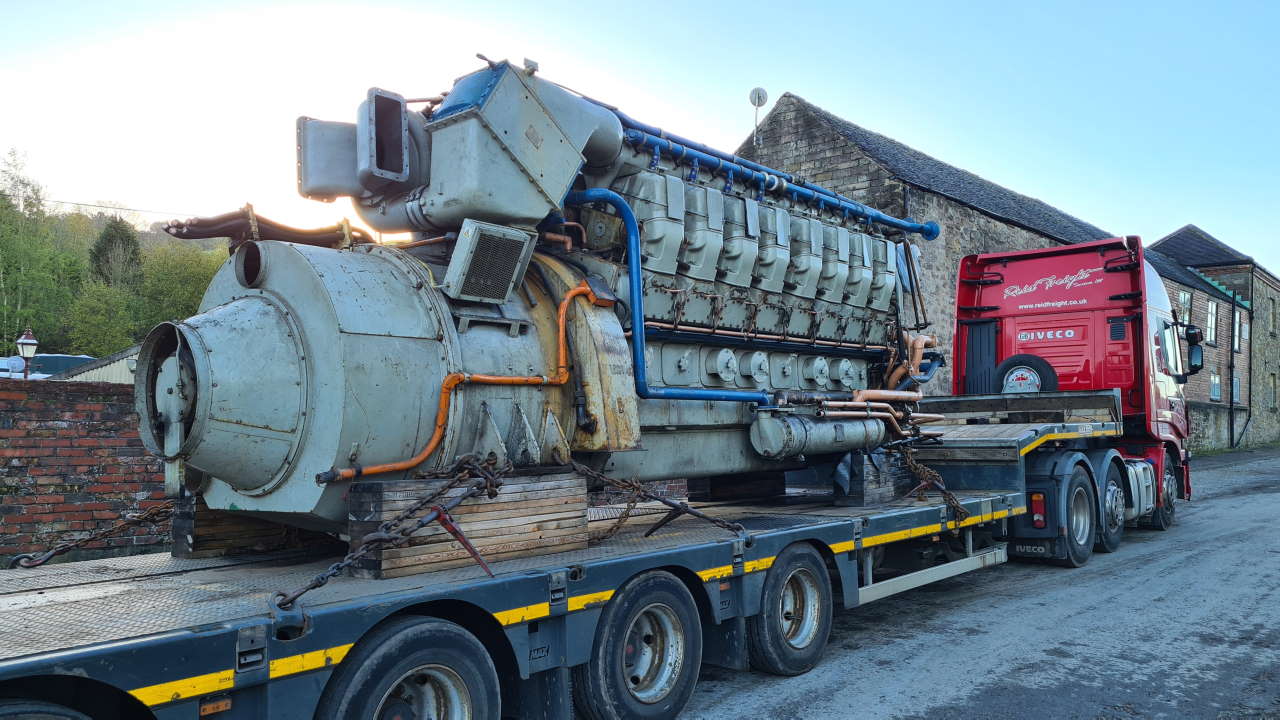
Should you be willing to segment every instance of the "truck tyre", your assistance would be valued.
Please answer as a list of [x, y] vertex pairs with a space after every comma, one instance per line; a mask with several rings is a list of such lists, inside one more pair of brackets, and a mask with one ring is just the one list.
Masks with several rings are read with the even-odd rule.
[[1178, 468], [1171, 456], [1166, 456], [1164, 463], [1163, 475], [1160, 487], [1162, 505], [1153, 510], [1148, 521], [1149, 526], [1160, 531], [1167, 531], [1173, 526], [1175, 519], [1175, 502], [1179, 492], [1179, 487], [1181, 480]]
[[1083, 465], [1077, 465], [1068, 483], [1066, 495], [1066, 534], [1062, 541], [1066, 547], [1066, 557], [1059, 560], [1059, 564], [1074, 568], [1083, 566], [1088, 561], [1092, 554], [1097, 532], [1096, 513], [1096, 504], [1088, 472]]
[[1106, 481], [1103, 487], [1101, 500], [1102, 514], [1098, 531], [1098, 540], [1095, 546], [1095, 550], [1108, 553], [1114, 552], [1118, 549], [1124, 532], [1125, 520], [1126, 499], [1122, 484], [1122, 476], [1118, 467], [1113, 463], [1108, 463], [1106, 473]]
[[1041, 357], [1031, 354], [1017, 354], [1007, 358], [997, 365], [994, 373], [995, 381], [1001, 393], [1026, 392], [1050, 392], [1058, 390], [1058, 378], [1052, 366]]
[[91, 720], [90, 716], [62, 705], [36, 700], [6, 700], [0, 699], [0, 719], [5, 720], [78, 720]]
[[798, 543], [790, 546], [777, 556], [765, 579], [760, 613], [746, 620], [747, 637], [750, 662], [755, 669], [777, 675], [792, 676], [807, 672], [817, 664], [825, 651], [832, 623], [832, 592], [830, 579], [823, 557], [808, 543]]
[[500, 689], [497, 674], [487, 650], [472, 634], [458, 625], [441, 619], [420, 617], [399, 617], [385, 623], [360, 640], [339, 666], [324, 689], [315, 717], [321, 720], [342, 720], [348, 718], [384, 718], [495, 719], [500, 716]]
[[572, 669], [573, 702], [578, 715], [589, 720], [624, 720], [674, 717], [683, 709], [693, 692], [700, 669], [702, 649], [701, 620], [693, 598], [684, 583], [666, 571], [649, 571], [629, 580], [605, 607], [600, 616], [589, 661]]

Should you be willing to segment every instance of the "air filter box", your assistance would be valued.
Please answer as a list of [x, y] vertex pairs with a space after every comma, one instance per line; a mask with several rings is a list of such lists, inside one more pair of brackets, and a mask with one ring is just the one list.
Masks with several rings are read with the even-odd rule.
[[516, 229], [467, 219], [463, 223], [440, 290], [447, 296], [458, 300], [502, 304], [507, 302], [516, 285], [525, 272], [534, 248], [534, 239], [532, 235]]

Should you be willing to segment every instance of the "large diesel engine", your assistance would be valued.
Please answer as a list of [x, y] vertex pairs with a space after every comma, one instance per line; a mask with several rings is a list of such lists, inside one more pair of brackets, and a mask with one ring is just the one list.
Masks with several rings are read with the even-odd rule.
[[346, 521], [345, 488], [354, 477], [399, 477], [446, 468], [462, 455], [493, 456], [518, 467], [581, 464], [628, 479], [749, 477], [802, 468], [919, 433], [908, 405], [939, 358], [927, 354], [930, 338], [908, 334], [922, 327], [910, 234], [936, 237], [938, 226], [893, 218], [798, 178], [670, 135], [504, 61], [464, 76], [443, 97], [414, 100], [372, 89], [353, 123], [298, 119], [298, 190], [316, 201], [351, 197], [364, 223], [382, 233], [411, 233], [410, 240], [382, 244], [351, 228], [315, 233], [283, 229], [248, 212], [170, 226], [178, 237], [231, 235], [235, 251], [210, 284], [197, 316], [155, 328], [144, 343], [137, 371], [139, 412], [148, 449], [191, 468], [209, 507], [246, 511], [305, 526], [336, 530]]

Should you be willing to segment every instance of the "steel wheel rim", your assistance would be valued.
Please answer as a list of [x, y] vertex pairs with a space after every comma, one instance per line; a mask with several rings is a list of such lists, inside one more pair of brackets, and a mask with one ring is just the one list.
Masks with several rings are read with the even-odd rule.
[[796, 568], [786, 578], [780, 595], [778, 617], [784, 639], [791, 648], [803, 649], [809, 646], [817, 636], [821, 611], [820, 594], [817, 578], [808, 568]]
[[1120, 487], [1115, 481], [1108, 482], [1107, 493], [1108, 532], [1113, 532], [1123, 525], [1125, 506], [1123, 492]]
[[1072, 494], [1070, 506], [1070, 523], [1073, 540], [1079, 545], [1090, 543], [1090, 513], [1088, 493], [1083, 487], [1077, 487]]
[[654, 603], [643, 608], [633, 619], [625, 634], [620, 658], [625, 685], [632, 696], [638, 701], [649, 704], [661, 701], [675, 688], [683, 668], [685, 653], [685, 634], [683, 625], [675, 611], [668, 604]]
[[1030, 367], [1020, 365], [1012, 368], [1005, 374], [1002, 391], [1011, 393], [1028, 392], [1040, 392], [1042, 381], [1038, 373]]
[[424, 664], [404, 673], [391, 687], [380, 702], [374, 717], [380, 720], [390, 720], [403, 717], [404, 710], [411, 710], [413, 718], [439, 720], [469, 720], [473, 715], [473, 706], [468, 687], [459, 674], [450, 668], [437, 664]]
[[1167, 462], [1164, 472], [1163, 494], [1164, 494], [1163, 502], [1166, 514], [1172, 514], [1174, 509], [1174, 503], [1177, 493], [1177, 485], [1178, 479]]

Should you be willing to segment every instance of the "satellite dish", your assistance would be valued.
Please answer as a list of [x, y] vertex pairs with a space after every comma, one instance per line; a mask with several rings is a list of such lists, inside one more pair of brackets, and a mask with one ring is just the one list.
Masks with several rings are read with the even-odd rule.
[[767, 93], [763, 88], [757, 87], [750, 91], [749, 98], [750, 101], [753, 106], [758, 108], [764, 106], [768, 99]]

